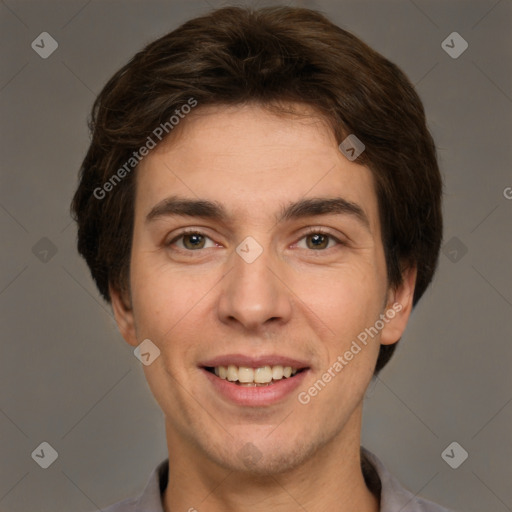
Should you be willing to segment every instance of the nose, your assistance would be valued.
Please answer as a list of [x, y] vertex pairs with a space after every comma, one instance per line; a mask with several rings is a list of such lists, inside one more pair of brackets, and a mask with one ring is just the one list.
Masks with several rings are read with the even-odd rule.
[[264, 331], [272, 324], [284, 324], [290, 320], [292, 309], [292, 293], [285, 283], [285, 278], [283, 270], [278, 260], [269, 248], [264, 248], [260, 256], [250, 263], [235, 252], [232, 256], [233, 266], [222, 281], [220, 295], [218, 303], [218, 315], [221, 322], [235, 326], [245, 331], [259, 332]]

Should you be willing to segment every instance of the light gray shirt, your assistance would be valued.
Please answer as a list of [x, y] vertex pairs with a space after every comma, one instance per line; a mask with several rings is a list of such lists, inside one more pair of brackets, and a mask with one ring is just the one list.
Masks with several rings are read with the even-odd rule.
[[[366, 449], [361, 448], [363, 474], [367, 485], [376, 496], [380, 496], [380, 512], [452, 512], [447, 509], [430, 501], [417, 497], [402, 486], [397, 479], [390, 474], [378, 458]], [[139, 496], [127, 499], [110, 506], [103, 512], [164, 512], [162, 502], [163, 496], [168, 480], [168, 459], [166, 459], [153, 471], [143, 491]]]

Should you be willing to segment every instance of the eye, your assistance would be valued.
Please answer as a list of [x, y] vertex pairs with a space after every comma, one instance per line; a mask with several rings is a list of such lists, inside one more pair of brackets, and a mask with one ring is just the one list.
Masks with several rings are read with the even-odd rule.
[[[331, 234], [320, 229], [314, 229], [309, 232], [301, 238], [302, 239], [297, 244], [298, 247], [303, 248], [314, 250], [323, 250], [331, 248], [336, 245], [342, 244], [342, 242]], [[305, 241], [305, 246], [300, 244], [302, 240], [306, 240]]]
[[[169, 246], [176, 244], [176, 246], [180, 249], [188, 251], [192, 251], [216, 246], [215, 242], [214, 242], [207, 236], [200, 232], [196, 231], [187, 231], [181, 233], [169, 242], [166, 244]], [[207, 246], [208, 241], [210, 241], [210, 245]]]

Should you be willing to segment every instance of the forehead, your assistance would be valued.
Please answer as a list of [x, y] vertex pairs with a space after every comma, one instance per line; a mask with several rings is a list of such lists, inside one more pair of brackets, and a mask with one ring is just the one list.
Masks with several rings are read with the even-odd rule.
[[137, 171], [136, 215], [146, 216], [156, 204], [170, 195], [221, 202], [227, 211], [241, 221], [245, 219], [263, 220], [265, 216], [272, 217], [287, 204], [309, 197], [341, 197], [362, 207], [374, 229], [378, 223], [376, 201], [372, 176], [368, 168], [350, 161], [339, 150], [332, 130], [322, 118], [312, 110], [302, 107], [299, 115], [277, 115], [257, 105], [235, 106], [198, 107], [194, 113], [185, 118], [171, 135], [145, 157], [139, 165]]

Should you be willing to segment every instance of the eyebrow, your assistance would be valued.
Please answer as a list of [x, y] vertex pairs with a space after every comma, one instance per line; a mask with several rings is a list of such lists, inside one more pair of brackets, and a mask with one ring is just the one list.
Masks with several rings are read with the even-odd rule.
[[[362, 208], [357, 204], [340, 197], [333, 198], [315, 198], [303, 199], [282, 207], [276, 219], [277, 223], [314, 216], [334, 214], [352, 216], [370, 231], [370, 224], [367, 216]], [[215, 201], [200, 199], [181, 198], [177, 196], [171, 196], [161, 201], [153, 207], [146, 217], [146, 223], [168, 216], [182, 216], [203, 218], [225, 223], [229, 223], [230, 217], [223, 205]]]

